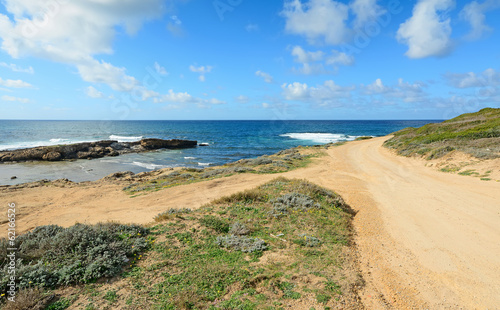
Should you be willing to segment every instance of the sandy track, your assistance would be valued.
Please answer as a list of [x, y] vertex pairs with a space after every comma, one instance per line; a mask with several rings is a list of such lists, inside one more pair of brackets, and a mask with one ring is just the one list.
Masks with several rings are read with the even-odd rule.
[[[367, 284], [361, 295], [367, 309], [458, 309], [498, 309], [500, 301], [500, 183], [481, 181], [475, 178], [443, 173], [427, 167], [423, 161], [396, 156], [381, 146], [386, 137], [352, 143], [329, 149], [328, 154], [309, 167], [282, 174], [287, 177], [303, 178], [336, 191], [358, 212], [354, 222], [357, 233], [360, 267]], [[1, 190], [0, 197], [1, 202], [16, 202], [20, 216], [16, 221], [20, 232], [45, 224], [72, 225], [76, 222], [94, 223], [111, 220], [129, 223], [148, 223], [159, 213], [171, 207], [183, 207], [196, 208], [213, 199], [259, 185], [278, 176], [243, 174], [236, 176], [167, 189], [132, 199], [121, 190], [123, 184], [95, 183], [73, 187], [49, 187], [27, 188], [15, 191]], [[5, 231], [5, 223], [0, 228]]]

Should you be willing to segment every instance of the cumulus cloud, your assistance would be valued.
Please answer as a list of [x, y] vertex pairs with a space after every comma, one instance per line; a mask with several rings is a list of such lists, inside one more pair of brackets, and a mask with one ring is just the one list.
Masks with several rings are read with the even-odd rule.
[[493, 30], [485, 24], [485, 14], [486, 12], [500, 8], [500, 0], [487, 0], [479, 4], [477, 1], [473, 1], [468, 4], [461, 10], [460, 14], [460, 18], [468, 22], [471, 26], [471, 30], [465, 38], [472, 40], [479, 39], [484, 33]]
[[173, 103], [182, 104], [179, 106], [185, 106], [185, 104], [195, 104], [199, 107], [205, 107], [213, 105], [217, 105], [226, 104], [226, 102], [219, 100], [215, 98], [207, 99], [198, 98], [193, 96], [186, 92], [180, 92], [176, 93], [171, 88], [168, 93], [153, 98], [153, 102], [158, 103]]
[[1, 97], [2, 101], [16, 102], [23, 103], [29, 103], [30, 101], [29, 99], [25, 98], [14, 97], [12, 96], [5, 95]]
[[450, 85], [456, 88], [460, 88], [485, 87], [496, 87], [500, 86], [500, 73], [491, 68], [490, 68], [480, 73], [469, 72], [467, 73], [451, 73], [445, 74], [445, 77], [449, 85]]
[[[95, 59], [95, 55], [113, 53], [112, 45], [115, 35], [122, 30], [129, 34], [135, 34], [140, 28], [144, 21], [160, 17], [163, 12], [164, 0], [147, 0], [141, 1], [123, 0], [88, 1], [84, 0], [63, 1], [11, 0], [4, 0], [5, 9], [14, 19], [4, 14], [0, 14], [0, 36], [2, 40], [1, 48], [13, 58], [28, 57], [34, 57], [76, 66], [80, 75], [84, 81], [95, 83], [103, 83], [118, 91], [142, 90], [147, 91], [144, 87], [137, 87], [139, 83], [135, 78], [127, 75], [125, 69], [116, 67], [109, 63]], [[142, 97], [148, 97], [147, 92]]]
[[350, 4], [350, 7], [356, 17], [354, 21], [354, 27], [359, 28], [363, 27], [367, 23], [376, 20], [380, 16], [387, 12], [377, 4], [377, 0], [356, 0]]
[[333, 50], [331, 55], [327, 57], [326, 62], [327, 65], [331, 65], [334, 66], [339, 65], [350, 66], [354, 64], [354, 57], [351, 55], [347, 55], [346, 53], [337, 51], [338, 50]]
[[156, 72], [161, 75], [168, 75], [168, 73], [165, 68], [161, 66], [158, 62], [155, 62], [154, 67]]
[[453, 44], [450, 37], [452, 30], [450, 23], [450, 18], [446, 18], [446, 11], [450, 9], [454, 6], [454, 0], [421, 0], [413, 7], [413, 16], [401, 24], [397, 33], [397, 38], [399, 42], [407, 45], [408, 47], [406, 54], [409, 58], [423, 58], [433, 56], [443, 56], [448, 54], [453, 49]]
[[263, 72], [259, 70], [260, 71], [256, 71], [255, 75], [260, 77], [263, 78], [266, 83], [273, 83], [274, 79], [273, 78], [269, 73]]
[[5, 80], [1, 78], [0, 79], [0, 85], [2, 86], [14, 88], [32, 88], [32, 85], [28, 83], [21, 80], [13, 80], [9, 79]]
[[31, 66], [27, 68], [23, 68], [18, 66], [15, 64], [8, 64], [4, 62], [0, 62], [0, 66], [8, 68], [14, 72], [18, 72], [25, 73], [34, 74], [34, 70]]
[[398, 99], [402, 100], [405, 102], [415, 102], [422, 101], [427, 95], [424, 89], [427, 85], [422, 82], [415, 82], [413, 83], [405, 82], [402, 78], [398, 79], [398, 83], [395, 85], [384, 85], [383, 81], [379, 78], [372, 83], [367, 85], [361, 85], [361, 89], [365, 95], [376, 96], [382, 96], [380, 97], [387, 100]]
[[310, 75], [315, 74], [322, 74], [335, 73], [325, 68], [324, 64], [332, 66], [336, 70], [338, 65], [352, 65], [354, 62], [354, 57], [346, 54], [347, 53], [336, 51], [338, 50], [332, 50], [332, 54], [328, 55], [322, 51], [308, 51], [304, 50], [301, 46], [293, 46], [291, 53], [294, 57], [294, 61], [301, 64], [301, 68], [293, 68], [293, 71], [300, 74]]
[[199, 73], [199, 80], [203, 82], [206, 80], [205, 76], [206, 74], [211, 72], [213, 68], [212, 66], [201, 66], [197, 67], [193, 65], [192, 64], [189, 68], [191, 72]]
[[299, 101], [313, 103], [321, 106], [339, 104], [351, 96], [351, 92], [356, 88], [352, 86], [341, 86], [337, 84], [332, 80], [327, 80], [321, 85], [315, 87], [309, 86], [304, 83], [295, 82], [290, 84], [285, 83], [281, 85], [283, 96], [288, 100]]
[[306, 37], [310, 44], [314, 44], [322, 42], [334, 45], [344, 43], [349, 35], [349, 31], [346, 26], [346, 22], [349, 16], [349, 7], [341, 2], [329, 0], [313, 0], [303, 3], [299, 0], [286, 1], [282, 13], [286, 20], [285, 30], [289, 33], [299, 35]]
[[319, 61], [323, 60], [324, 56], [324, 54], [322, 51], [318, 51], [314, 52], [306, 51], [300, 46], [294, 46], [291, 53], [295, 57], [295, 61], [301, 63], [307, 63]]
[[92, 98], [104, 98], [104, 94], [92, 86], [90, 86], [85, 89], [85, 91], [86, 95]]

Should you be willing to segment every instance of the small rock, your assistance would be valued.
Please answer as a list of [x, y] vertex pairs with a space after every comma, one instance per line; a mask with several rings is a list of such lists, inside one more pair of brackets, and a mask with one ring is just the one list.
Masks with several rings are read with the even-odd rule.
[[17, 176], [13, 176], [12, 175], [11, 180], [17, 179]]

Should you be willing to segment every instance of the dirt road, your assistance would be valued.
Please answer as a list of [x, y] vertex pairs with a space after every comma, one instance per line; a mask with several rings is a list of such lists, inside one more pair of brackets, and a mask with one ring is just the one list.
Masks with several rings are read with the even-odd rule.
[[[364, 141], [352, 142], [342, 146], [330, 148], [325, 156], [309, 167], [282, 174], [287, 177], [303, 178], [337, 192], [358, 212], [354, 222], [357, 233], [356, 241], [359, 251], [360, 266], [367, 284], [361, 295], [367, 309], [500, 309], [500, 183], [440, 172], [425, 166], [425, 161], [397, 156], [381, 146], [386, 137]], [[96, 183], [74, 187], [47, 187], [27, 188], [15, 191], [0, 190], [1, 202], [16, 202], [19, 212], [18, 231], [25, 231], [40, 225], [51, 224], [69, 226], [77, 222], [93, 223], [110, 220], [147, 224], [159, 213], [171, 207], [183, 207], [196, 208], [213, 199], [260, 185], [278, 176], [272, 175], [241, 174], [236, 176], [167, 189], [131, 199], [121, 189], [123, 185]], [[5, 231], [5, 223], [1, 223], [0, 229]]]

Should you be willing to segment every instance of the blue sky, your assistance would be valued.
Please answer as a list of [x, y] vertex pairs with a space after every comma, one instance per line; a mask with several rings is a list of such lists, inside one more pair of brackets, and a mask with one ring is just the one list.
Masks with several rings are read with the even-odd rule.
[[400, 1], [396, 0], [289, 0], [283, 1], [203, 0], [3, 0], [0, 9], [0, 119], [94, 119], [98, 120], [171, 119], [444, 119], [485, 107], [500, 107], [500, 0], [465, 1], [443, 0]]

